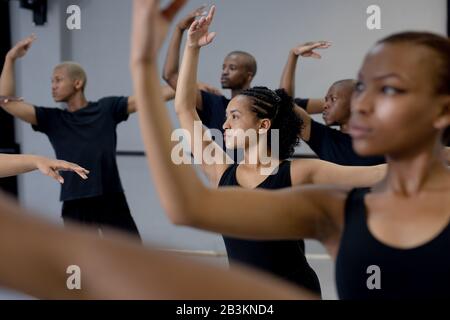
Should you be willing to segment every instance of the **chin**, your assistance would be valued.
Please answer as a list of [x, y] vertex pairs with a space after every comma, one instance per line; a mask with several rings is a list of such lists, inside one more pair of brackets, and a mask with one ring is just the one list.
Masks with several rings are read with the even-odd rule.
[[353, 148], [356, 154], [362, 157], [382, 156], [385, 154], [385, 150], [383, 150], [380, 148], [365, 140], [361, 140], [357, 141], [353, 140]]

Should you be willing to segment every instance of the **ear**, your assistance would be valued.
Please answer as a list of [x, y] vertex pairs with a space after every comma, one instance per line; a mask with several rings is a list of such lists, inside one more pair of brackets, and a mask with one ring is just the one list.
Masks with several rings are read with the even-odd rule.
[[81, 90], [83, 88], [84, 82], [83, 80], [77, 79], [75, 80], [74, 81], [74, 85], [76, 90]]
[[250, 83], [251, 83], [254, 77], [254, 74], [252, 72], [248, 71], [247, 74], [247, 82]]
[[440, 109], [437, 117], [434, 122], [434, 126], [436, 129], [443, 130], [450, 126], [450, 95], [446, 95], [441, 98], [442, 99], [439, 104]]
[[271, 126], [271, 120], [267, 119], [261, 119], [260, 121], [259, 132], [260, 134], [267, 133]]

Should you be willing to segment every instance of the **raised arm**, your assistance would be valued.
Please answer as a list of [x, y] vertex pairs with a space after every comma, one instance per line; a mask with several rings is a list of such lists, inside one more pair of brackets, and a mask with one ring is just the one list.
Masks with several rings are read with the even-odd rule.
[[372, 186], [379, 182], [385, 177], [387, 170], [387, 165], [383, 164], [374, 166], [344, 166], [321, 160], [315, 159], [300, 159], [291, 162], [291, 177], [293, 185], [302, 184], [324, 184], [333, 185], [356, 188], [357, 187], [367, 187]]
[[[0, 79], [0, 96], [15, 96], [15, 82], [14, 67], [16, 59], [23, 57], [27, 52], [36, 38], [33, 34], [17, 43], [6, 55]], [[36, 116], [34, 107], [32, 105], [22, 101], [10, 100], [2, 100], [0, 102], [0, 106], [7, 112], [13, 116], [17, 117], [31, 124], [37, 124]]]
[[[320, 49], [324, 49], [329, 48], [331, 44], [326, 41], [318, 41], [314, 42], [309, 42], [300, 45], [290, 50], [287, 62], [283, 70], [282, 76], [280, 82], [280, 88], [284, 88], [290, 96], [295, 97], [295, 72], [297, 65], [298, 59], [301, 55], [301, 57], [309, 57], [319, 59], [321, 58], [320, 54], [319, 54], [313, 50]], [[306, 111], [310, 114], [320, 113], [323, 111], [324, 99], [309, 99]]]
[[[188, 31], [188, 37], [183, 57], [177, 88], [175, 100], [175, 109], [180, 122], [181, 127], [189, 132], [190, 138], [190, 144], [195, 163], [201, 163], [203, 171], [206, 174], [212, 185], [217, 186], [221, 176], [229, 165], [233, 162], [218, 144], [211, 140], [202, 138], [209, 131], [203, 127], [196, 109], [197, 81], [197, 72], [200, 50], [201, 47], [210, 44], [215, 36], [215, 33], [210, 33], [208, 30], [213, 18], [214, 10], [212, 7], [207, 17], [193, 22]], [[214, 147], [215, 160], [221, 158], [221, 161], [205, 161], [203, 150]]]
[[[240, 188], [228, 188], [214, 189], [206, 188], [196, 175], [193, 167], [175, 165], [170, 156], [174, 143], [170, 141], [172, 127], [162, 98], [158, 81], [157, 54], [167, 27], [162, 21], [163, 17], [152, 8], [137, 10], [133, 23], [131, 65], [132, 75], [139, 111], [139, 117], [141, 132], [147, 154], [147, 158], [163, 208], [175, 223], [190, 225], [213, 231], [241, 237], [273, 239], [292, 239], [305, 238], [328, 239], [338, 229], [334, 225], [340, 225], [346, 192], [330, 189], [302, 188], [305, 190], [286, 190], [275, 192], [260, 190], [244, 190]], [[150, 5], [146, 2], [139, 2], [144, 7]], [[325, 196], [329, 201], [322, 201]]]
[[65, 183], [62, 177], [59, 173], [59, 171], [72, 171], [78, 174], [81, 178], [86, 179], [89, 171], [76, 164], [65, 161], [49, 159], [44, 157], [32, 155], [16, 155], [0, 154], [0, 178], [10, 176], [16, 175], [35, 170], [39, 170], [44, 174], [55, 179], [61, 183]]

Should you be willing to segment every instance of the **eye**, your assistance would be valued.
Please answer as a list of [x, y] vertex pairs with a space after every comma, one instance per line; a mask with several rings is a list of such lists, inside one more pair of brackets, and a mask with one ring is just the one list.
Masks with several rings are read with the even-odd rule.
[[356, 93], [360, 93], [360, 92], [364, 91], [365, 87], [363, 83], [360, 81], [358, 81], [355, 85], [355, 91]]
[[391, 86], [383, 86], [381, 89], [382, 93], [388, 95], [393, 95], [400, 94], [404, 92], [405, 91]]
[[233, 114], [232, 117], [233, 120], [235, 120], [239, 118], [237, 116]]
[[334, 102], [338, 101], [337, 100], [337, 97], [331, 97], [331, 101]]

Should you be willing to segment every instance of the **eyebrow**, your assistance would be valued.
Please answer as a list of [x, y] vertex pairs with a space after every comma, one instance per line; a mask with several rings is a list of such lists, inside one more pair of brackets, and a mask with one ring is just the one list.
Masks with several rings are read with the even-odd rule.
[[232, 110], [228, 112], [227, 110], [226, 113], [226, 114], [241, 113], [239, 110], [235, 109]]
[[[396, 73], [387, 73], [389, 74], [384, 74], [373, 77], [372, 80], [378, 81], [383, 80], [390, 78], [396, 78], [404, 81], [408, 81], [408, 78], [402, 76]], [[362, 74], [359, 74], [358, 77], [360, 79], [364, 78], [363, 77]]]

